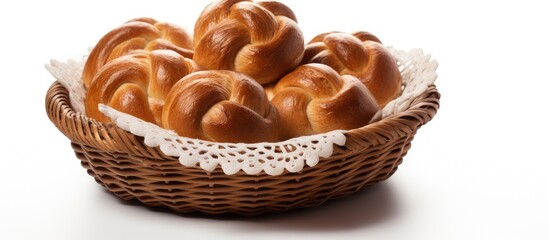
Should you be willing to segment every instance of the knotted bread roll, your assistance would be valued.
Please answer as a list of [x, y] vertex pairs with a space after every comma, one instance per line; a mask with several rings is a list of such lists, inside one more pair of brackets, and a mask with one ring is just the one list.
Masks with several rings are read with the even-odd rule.
[[338, 32], [331, 32], [318, 35], [314, 38], [306, 45], [304, 57], [302, 63], [323, 63], [333, 68], [342, 75], [347, 74], [355, 76], [368, 87], [381, 107], [385, 106], [388, 102], [399, 96], [401, 91], [401, 75], [396, 62], [394, 58], [377, 37], [367, 32], [359, 32], [351, 34]]
[[268, 100], [262, 87], [254, 80], [243, 74], [226, 70], [212, 70], [192, 73], [175, 84], [167, 97], [162, 115], [162, 125], [167, 129], [173, 130], [182, 136], [220, 142], [248, 143], [259, 142], [271, 142], [280, 140], [278, 130], [278, 115], [275, 108]]
[[135, 50], [134, 52], [120, 57], [111, 61], [101, 68], [94, 78], [88, 90], [85, 102], [86, 114], [90, 117], [103, 122], [110, 122], [110, 119], [102, 114], [98, 109], [98, 103], [106, 104], [117, 110], [134, 116], [158, 125], [161, 121], [162, 109], [164, 104], [164, 100], [172, 87], [176, 82], [188, 74], [198, 70], [198, 66], [191, 60], [186, 58], [171, 50], [155, 50], [151, 51], [139, 50]]
[[280, 115], [282, 133], [285, 138], [289, 138], [326, 132], [340, 129], [347, 130], [364, 126], [370, 122], [379, 109], [378, 105], [368, 89], [354, 76], [347, 75], [341, 76], [331, 68], [323, 64], [316, 64], [312, 63], [300, 66], [282, 78], [276, 85], [273, 91], [274, 95], [272, 102], [277, 109]]
[[244, 0], [220, 0], [210, 4], [203, 10], [195, 24], [194, 33], [194, 43], [195, 49], [193, 61], [208, 69], [219, 69], [232, 70], [247, 74], [261, 84], [265, 84], [278, 79], [298, 65], [302, 59], [304, 48], [304, 42], [302, 33], [297, 24], [295, 16], [290, 8], [278, 2], [256, 2]]
[[175, 51], [181, 55], [188, 58], [192, 58], [192, 40], [189, 34], [183, 29], [173, 24], [163, 22], [159, 22], [150, 18], [137, 18], [127, 22], [120, 26], [112, 30], [102, 37], [91, 52], [85, 64], [82, 77], [86, 89], [90, 86], [92, 80], [99, 69], [109, 61], [126, 54], [136, 49], [154, 50], [157, 49], [167, 49]]

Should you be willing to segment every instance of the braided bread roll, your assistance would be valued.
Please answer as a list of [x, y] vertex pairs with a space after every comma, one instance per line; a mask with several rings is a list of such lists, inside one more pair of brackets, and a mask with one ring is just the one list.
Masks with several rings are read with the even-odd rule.
[[287, 138], [316, 134], [340, 129], [347, 130], [364, 126], [370, 122], [379, 109], [378, 105], [368, 89], [355, 77], [348, 75], [341, 76], [331, 68], [323, 64], [317, 64], [313, 63], [300, 66], [280, 80], [275, 87], [272, 102], [277, 109], [280, 115], [281, 127], [284, 131], [283, 136]]
[[256, 2], [245, 0], [219, 0], [207, 6], [200, 15], [195, 25], [194, 36], [195, 51], [193, 60], [207, 69], [219, 69], [232, 70], [247, 74], [261, 84], [265, 84], [278, 79], [298, 65], [301, 61], [304, 49], [304, 42], [302, 33], [296, 22], [296, 18], [291, 9], [281, 3], [275, 2]]
[[167, 49], [175, 51], [181, 55], [188, 58], [192, 58], [192, 40], [189, 34], [183, 29], [173, 24], [163, 22], [159, 22], [150, 18], [135, 18], [112, 30], [102, 37], [91, 52], [85, 64], [82, 76], [85, 88], [89, 87], [94, 76], [101, 67], [111, 60], [137, 49], [153, 50], [158, 49]]
[[197, 72], [187, 76], [175, 84], [167, 97], [162, 115], [162, 123], [165, 128], [176, 131], [180, 136], [220, 142], [248, 143], [259, 142], [270, 142], [279, 141], [278, 126], [278, 115], [275, 108], [268, 100], [261, 86], [251, 78], [243, 74], [226, 70], [212, 70]]
[[342, 75], [347, 74], [355, 76], [368, 87], [381, 107], [385, 106], [388, 102], [399, 96], [401, 91], [401, 75], [395, 59], [381, 43], [379, 39], [372, 34], [367, 32], [357, 32], [352, 34], [337, 32], [330, 32], [318, 35], [314, 38], [306, 45], [304, 57], [302, 63], [323, 63], [333, 68]]
[[113, 60], [105, 65], [94, 78], [88, 90], [85, 102], [86, 114], [90, 117], [102, 122], [110, 122], [110, 119], [102, 114], [98, 109], [98, 103], [106, 104], [117, 110], [156, 124], [160, 124], [164, 101], [169, 91], [176, 82], [188, 74], [198, 70], [198, 66], [191, 60], [186, 58], [171, 50], [155, 50], [151, 51], [138, 50]]

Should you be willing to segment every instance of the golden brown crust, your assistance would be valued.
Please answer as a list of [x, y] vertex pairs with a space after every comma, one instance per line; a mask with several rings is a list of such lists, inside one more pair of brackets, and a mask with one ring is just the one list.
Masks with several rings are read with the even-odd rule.
[[103, 122], [110, 122], [110, 119], [103, 115], [98, 109], [98, 104], [100, 103], [108, 105], [118, 110], [142, 119], [146, 121], [158, 124], [160, 121], [163, 104], [166, 97], [171, 88], [178, 80], [192, 72], [197, 70], [198, 66], [191, 60], [184, 57], [171, 50], [159, 50], [149, 51], [139, 50], [113, 60], [100, 69], [94, 78], [88, 90], [85, 103], [86, 107], [86, 114], [90, 117]]
[[263, 86], [265, 93], [266, 94], [268, 99], [271, 100], [274, 96], [274, 89], [275, 87], [277, 82], [272, 82], [264, 85]]
[[333, 130], [342, 129], [346, 130], [361, 127], [369, 123], [380, 108], [368, 89], [355, 77], [349, 75], [341, 76], [331, 68], [325, 65], [312, 63], [300, 66], [292, 72], [283, 77], [274, 88], [273, 104], [279, 112], [283, 137], [288, 138], [327, 132]]
[[275, 1], [260, 1], [256, 3], [268, 10], [276, 16], [284, 16], [292, 20], [297, 23], [297, 18], [292, 10], [287, 6], [279, 2]]
[[290, 8], [280, 3], [274, 2], [257, 3], [250, 1], [221, 0], [208, 5], [203, 11], [196, 22], [194, 30], [194, 38], [195, 50], [193, 59], [199, 64], [207, 69], [221, 69], [238, 71], [250, 76], [261, 84], [265, 84], [276, 80], [294, 68], [300, 63], [304, 49], [304, 42], [302, 33], [295, 21], [295, 16]]
[[177, 52], [185, 57], [192, 58], [192, 40], [189, 34], [183, 29], [173, 24], [158, 22], [151, 18], [137, 18], [129, 21], [109, 32], [101, 38], [91, 52], [85, 64], [82, 76], [85, 88], [89, 88], [91, 82], [95, 75], [103, 65], [112, 60], [129, 53], [134, 50], [139, 49], [153, 50], [158, 49], [169, 49]]
[[192, 73], [175, 84], [167, 97], [162, 115], [162, 124], [165, 128], [173, 130], [182, 136], [220, 142], [242, 142], [246, 143], [259, 142], [272, 142], [280, 140], [278, 131], [278, 115], [276, 109], [268, 100], [262, 87], [251, 78], [243, 74], [231, 71], [219, 70], [212, 70]]
[[352, 34], [337, 32], [327, 32], [319, 35], [313, 38], [306, 46], [304, 56], [302, 63], [323, 63], [333, 68], [342, 75], [348, 74], [356, 77], [368, 87], [381, 107], [385, 106], [388, 102], [399, 96], [401, 91], [401, 76], [395, 59], [381, 43], [379, 39], [371, 33], [365, 32], [356, 32]]

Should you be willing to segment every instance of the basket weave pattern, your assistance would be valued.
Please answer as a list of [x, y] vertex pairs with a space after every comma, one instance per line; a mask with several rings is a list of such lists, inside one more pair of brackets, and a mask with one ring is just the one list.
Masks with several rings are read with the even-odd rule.
[[46, 110], [50, 119], [61, 132], [71, 141], [71, 145], [82, 165], [95, 180], [115, 195], [126, 200], [136, 199], [146, 205], [166, 207], [178, 212], [200, 212], [208, 214], [234, 213], [241, 215], [253, 215], [269, 212], [280, 212], [295, 208], [318, 206], [327, 200], [346, 196], [388, 178], [394, 173], [411, 146], [411, 142], [418, 129], [432, 119], [438, 110], [440, 95], [434, 85], [430, 86], [427, 91], [414, 100], [407, 110], [390, 116], [381, 121], [346, 132], [346, 144], [342, 146], [334, 145], [333, 155], [329, 158], [322, 158], [315, 167], [306, 167], [299, 173], [286, 172], [277, 176], [270, 176], [263, 172], [257, 175], [248, 175], [242, 172], [232, 175], [227, 175], [218, 167], [212, 173], [202, 169], [182, 166], [177, 158], [164, 155], [158, 148], [152, 148], [145, 145], [142, 138], [125, 131], [112, 124], [100, 123], [74, 111], [70, 106], [68, 92], [59, 82], [54, 82], [48, 91], [46, 97]]

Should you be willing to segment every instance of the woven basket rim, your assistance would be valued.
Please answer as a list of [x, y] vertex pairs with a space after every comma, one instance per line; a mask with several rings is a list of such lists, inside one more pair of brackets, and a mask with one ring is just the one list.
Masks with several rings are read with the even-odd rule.
[[[63, 134], [73, 142], [90, 146], [109, 152], [116, 152], [127, 153], [152, 158], [177, 160], [177, 158], [167, 156], [157, 147], [150, 147], [144, 144], [143, 139], [118, 127], [113, 123], [104, 123], [88, 117], [84, 114], [77, 112], [70, 106], [69, 91], [57, 80], [52, 83], [46, 94], [46, 110], [49, 118]], [[431, 120], [439, 109], [440, 94], [434, 84], [429, 86], [425, 92], [414, 99], [408, 108], [401, 112], [393, 114], [376, 122], [345, 132], [346, 144], [342, 146], [334, 145], [334, 153], [353, 152], [362, 150], [355, 147], [349, 147], [348, 143], [353, 142], [353, 138], [367, 139], [371, 146], [382, 144], [404, 135], [408, 134]]]

